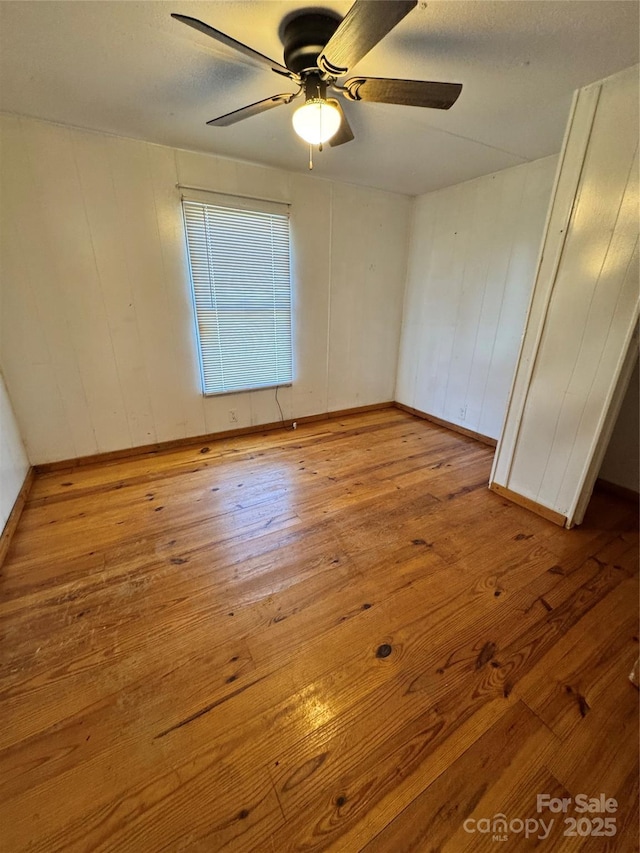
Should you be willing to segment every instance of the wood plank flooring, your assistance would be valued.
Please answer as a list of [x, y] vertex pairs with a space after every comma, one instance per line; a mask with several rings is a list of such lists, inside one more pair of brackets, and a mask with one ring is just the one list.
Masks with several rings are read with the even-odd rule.
[[[626, 678], [638, 653], [638, 538], [636, 508], [615, 496], [595, 495], [583, 526], [567, 532], [487, 491], [493, 449], [391, 408], [265, 435], [250, 436], [37, 477], [0, 577], [0, 850], [5, 851], [265, 851], [323, 850], [376, 852], [493, 850], [637, 851], [638, 692]], [[564, 817], [581, 818], [571, 803], [566, 814], [537, 813], [537, 794], [569, 798], [601, 795], [618, 800], [614, 837], [589, 835], [599, 815], [588, 812], [578, 835], [565, 835]], [[500, 844], [482, 828], [499, 813], [513, 824]], [[538, 819], [555, 820], [545, 839], [531, 829]]]

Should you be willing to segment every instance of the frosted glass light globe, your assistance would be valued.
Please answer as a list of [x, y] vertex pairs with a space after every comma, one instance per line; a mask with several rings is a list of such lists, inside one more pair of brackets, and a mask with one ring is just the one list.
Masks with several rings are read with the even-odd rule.
[[340, 126], [341, 116], [337, 108], [323, 99], [310, 99], [295, 111], [292, 119], [295, 132], [304, 140], [313, 145], [318, 145], [327, 141], [334, 136]]

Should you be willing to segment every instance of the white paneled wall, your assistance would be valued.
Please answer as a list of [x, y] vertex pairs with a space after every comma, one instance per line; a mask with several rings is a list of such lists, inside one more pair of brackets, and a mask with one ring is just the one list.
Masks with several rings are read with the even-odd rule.
[[342, 245], [346, 250], [332, 253], [330, 318], [333, 344], [329, 352], [329, 409], [340, 409], [355, 405], [364, 405], [381, 393], [383, 399], [394, 400], [397, 355], [392, 357], [394, 371], [389, 370], [391, 352], [397, 354], [402, 316], [404, 282], [402, 291], [393, 287], [395, 299], [388, 299], [389, 286], [395, 279], [399, 251], [406, 261], [408, 246], [408, 222], [404, 217], [394, 218], [385, 216], [386, 199], [373, 194], [367, 198], [360, 198], [346, 185], [335, 184], [331, 236], [331, 246]]
[[208, 399], [201, 395], [178, 183], [224, 192], [290, 202], [296, 319], [295, 340], [296, 375], [293, 386], [278, 393], [286, 418], [393, 400], [404, 283], [410, 206], [408, 197], [336, 183], [268, 168], [12, 116], [1, 116], [2, 315], [0, 319], [0, 361], [32, 463], [59, 460], [229, 429], [229, 409], [237, 409], [239, 427], [279, 420], [273, 389]]
[[568, 524], [579, 523], [595, 475], [594, 464], [600, 451], [600, 436], [605, 434], [610, 411], [636, 325], [638, 303], [638, 67], [579, 91], [570, 121], [525, 336], [506, 421], [494, 463], [493, 482], [568, 518]]
[[557, 161], [553, 156], [416, 198], [413, 217], [396, 394], [399, 402], [495, 439], [499, 435], [523, 329]]
[[23, 484], [29, 468], [29, 464], [3, 379], [0, 373], [0, 534], [3, 530]]

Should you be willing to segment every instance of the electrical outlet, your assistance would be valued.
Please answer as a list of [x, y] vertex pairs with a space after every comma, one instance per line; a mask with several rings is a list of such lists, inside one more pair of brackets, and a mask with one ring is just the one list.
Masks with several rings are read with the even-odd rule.
[[460, 420], [464, 421], [466, 418], [467, 408], [466, 404], [464, 407], [460, 407], [459, 412], [459, 416]]
[[230, 409], [228, 414], [229, 416], [229, 422], [232, 423], [237, 423], [238, 421], [238, 417], [237, 410], [235, 409]]

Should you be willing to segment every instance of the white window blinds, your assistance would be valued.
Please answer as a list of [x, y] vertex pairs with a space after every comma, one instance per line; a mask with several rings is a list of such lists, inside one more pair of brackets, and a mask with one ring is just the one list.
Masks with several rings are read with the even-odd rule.
[[183, 206], [197, 323], [204, 394], [214, 394], [276, 386], [292, 382], [292, 342], [289, 225], [287, 206], [240, 199], [219, 204], [183, 198]]

